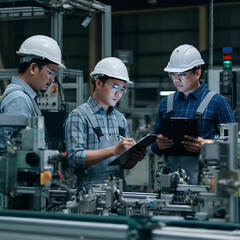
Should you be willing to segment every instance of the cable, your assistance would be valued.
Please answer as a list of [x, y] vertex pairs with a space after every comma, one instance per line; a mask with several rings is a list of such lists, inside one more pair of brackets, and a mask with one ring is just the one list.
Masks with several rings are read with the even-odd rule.
[[60, 200], [56, 200], [57, 198], [51, 201], [53, 202], [49, 203], [51, 204], [46, 210], [46, 211], [50, 211], [53, 208], [58, 206], [59, 208], [59, 205], [62, 205], [66, 203], [71, 197], [71, 193], [68, 187], [62, 184], [55, 184], [57, 183], [53, 184], [54, 188], [59, 187], [65, 190], [66, 190], [67, 193], [61, 201]]
[[58, 110], [66, 110], [66, 106], [65, 95], [64, 89], [60, 82], [59, 82], [58, 78], [55, 78], [55, 82], [56, 82], [59, 88], [59, 93], [60, 105], [60, 109]]

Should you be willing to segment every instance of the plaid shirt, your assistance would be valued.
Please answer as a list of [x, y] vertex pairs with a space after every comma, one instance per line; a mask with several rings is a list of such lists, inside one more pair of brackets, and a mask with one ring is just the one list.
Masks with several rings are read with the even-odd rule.
[[[216, 94], [212, 99], [208, 105], [199, 121], [198, 134], [201, 137], [205, 139], [211, 139], [219, 132], [218, 128], [219, 124], [224, 123], [235, 122], [235, 120], [231, 107], [225, 97], [221, 96], [220, 94]], [[202, 85], [192, 93], [190, 93], [185, 99], [178, 91], [174, 96], [173, 114], [172, 117], [186, 117], [192, 119], [198, 107], [204, 98], [210, 90], [204, 87], [204, 84], [200, 84]], [[154, 133], [161, 133], [161, 119], [167, 118], [166, 114], [167, 108], [167, 97], [161, 100], [158, 110], [157, 117], [154, 130]], [[152, 149], [155, 153], [160, 154], [160, 152], [155, 143], [152, 145]]]
[[[93, 130], [92, 126], [89, 122], [87, 116], [79, 109], [77, 108], [70, 113], [66, 122], [65, 130], [66, 146], [67, 154], [69, 161], [70, 166], [76, 169], [83, 168], [85, 167], [85, 158], [87, 150], [96, 150], [100, 149], [100, 143], [97, 136]], [[94, 117], [96, 118], [100, 128], [101, 128], [103, 134], [106, 138], [110, 140], [114, 139], [117, 140], [119, 135], [119, 127], [117, 119], [115, 115], [112, 106], [108, 114], [106, 112], [104, 108], [93, 98], [89, 97], [88, 102], [84, 103], [87, 109], [91, 112], [93, 112]], [[129, 137], [129, 133], [127, 121], [122, 114], [123, 126], [125, 130], [125, 137]]]

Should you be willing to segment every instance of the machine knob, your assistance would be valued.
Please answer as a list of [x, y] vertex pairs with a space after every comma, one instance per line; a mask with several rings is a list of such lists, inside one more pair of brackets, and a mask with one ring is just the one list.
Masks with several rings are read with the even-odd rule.
[[47, 184], [52, 178], [52, 176], [50, 172], [46, 171], [44, 173], [43, 171], [40, 175], [40, 185], [47, 185]]
[[26, 163], [32, 167], [33, 167], [37, 166], [40, 162], [40, 160], [39, 156], [35, 153], [28, 153], [26, 156]]

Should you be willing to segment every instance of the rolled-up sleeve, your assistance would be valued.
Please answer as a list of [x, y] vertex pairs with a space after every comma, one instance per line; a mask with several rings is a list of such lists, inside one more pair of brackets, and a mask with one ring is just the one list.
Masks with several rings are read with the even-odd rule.
[[77, 169], [86, 167], [85, 166], [85, 159], [87, 150], [86, 149], [86, 135], [87, 137], [86, 128], [86, 123], [80, 113], [76, 111], [72, 111], [69, 115], [66, 121], [65, 130], [66, 148], [68, 160], [70, 166]]

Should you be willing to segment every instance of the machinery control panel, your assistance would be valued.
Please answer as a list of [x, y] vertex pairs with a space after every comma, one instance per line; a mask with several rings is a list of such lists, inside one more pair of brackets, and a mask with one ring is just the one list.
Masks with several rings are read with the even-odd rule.
[[54, 84], [51, 84], [47, 90], [48, 91], [43, 92], [39, 92], [38, 95], [38, 103], [41, 110], [58, 110], [59, 106], [59, 87], [56, 83], [52, 83]]

